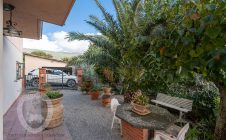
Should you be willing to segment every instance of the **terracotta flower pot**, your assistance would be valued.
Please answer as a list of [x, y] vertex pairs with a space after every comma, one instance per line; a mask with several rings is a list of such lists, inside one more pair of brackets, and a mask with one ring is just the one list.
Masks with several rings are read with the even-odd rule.
[[61, 102], [62, 102], [63, 96], [62, 94], [62, 96], [56, 99], [42, 99], [42, 100], [44, 104], [44, 106], [42, 112], [44, 116], [46, 116], [50, 115], [50, 117], [45, 119], [45, 123], [49, 124], [45, 127], [48, 129], [50, 129], [58, 126], [62, 124], [64, 116], [63, 117], [64, 112], [64, 108]]
[[131, 102], [131, 104], [133, 107], [133, 109], [139, 112], [144, 113], [147, 111], [147, 106], [137, 104], [133, 102]]
[[102, 98], [102, 104], [105, 108], [106, 107], [110, 106], [111, 102], [111, 96], [109, 95], [103, 95]]
[[97, 100], [99, 97], [99, 91], [95, 91], [94, 93], [94, 91], [90, 91], [89, 93], [91, 97], [92, 100]]
[[109, 87], [103, 87], [103, 92], [104, 90], [105, 95], [111, 95], [111, 88]]
[[102, 101], [102, 105], [105, 107], [106, 107], [110, 106], [111, 102], [111, 98], [107, 99], [103, 99]]

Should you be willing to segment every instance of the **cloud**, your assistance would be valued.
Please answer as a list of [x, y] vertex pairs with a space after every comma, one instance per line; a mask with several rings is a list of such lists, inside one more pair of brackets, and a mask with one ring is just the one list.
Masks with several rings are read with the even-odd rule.
[[[65, 38], [65, 37], [67, 33], [63, 31], [59, 32], [55, 32], [49, 35], [50, 36], [44, 35], [42, 35], [42, 39], [41, 40], [23, 39], [23, 47], [25, 48], [34, 49], [51, 51], [58, 52], [68, 52], [72, 53], [81, 54], [87, 50], [89, 46], [89, 41], [82, 41], [76, 40], [69, 42]], [[91, 32], [90, 34], [92, 34]]]

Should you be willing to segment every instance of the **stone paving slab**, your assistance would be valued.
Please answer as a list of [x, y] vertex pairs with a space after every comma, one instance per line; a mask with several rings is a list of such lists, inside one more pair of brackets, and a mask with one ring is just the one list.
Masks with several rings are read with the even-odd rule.
[[[4, 114], [3, 121], [3, 140], [60, 140], [72, 140], [71, 136], [67, 128], [64, 124], [60, 126], [50, 130], [45, 130], [36, 134], [29, 132], [22, 126], [18, 118], [17, 110], [18, 102], [19, 101], [16, 101], [5, 115]], [[20, 96], [18, 100], [20, 100], [21, 97]]]
[[116, 123], [112, 131], [111, 128], [111, 124], [113, 115], [109, 107], [102, 107], [101, 100], [94, 101], [90, 99], [90, 96], [81, 94], [79, 91], [71, 90], [64, 90], [60, 91], [64, 94], [63, 104], [65, 109], [64, 110], [64, 121], [63, 125], [53, 129], [43, 131], [37, 134], [32, 134], [22, 127], [19, 121], [17, 114], [17, 101], [4, 116], [3, 123], [4, 140], [121, 140], [119, 127]]

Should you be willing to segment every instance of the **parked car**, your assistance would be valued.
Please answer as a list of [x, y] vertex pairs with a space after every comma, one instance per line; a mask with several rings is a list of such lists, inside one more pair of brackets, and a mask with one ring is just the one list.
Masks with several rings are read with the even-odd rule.
[[[47, 82], [46, 80], [46, 82], [53, 85], [59, 85], [57, 84], [61, 85], [63, 82], [63, 84], [68, 86], [69, 87], [75, 87], [77, 84], [78, 83], [77, 78], [76, 76], [65, 74], [67, 73], [60, 71], [62, 70], [50, 69], [46, 69]], [[29, 81], [31, 84], [31, 86], [36, 87], [38, 86], [39, 82], [39, 69], [35, 69], [31, 71], [28, 74], [28, 76], [31, 76], [32, 78], [26, 80]]]

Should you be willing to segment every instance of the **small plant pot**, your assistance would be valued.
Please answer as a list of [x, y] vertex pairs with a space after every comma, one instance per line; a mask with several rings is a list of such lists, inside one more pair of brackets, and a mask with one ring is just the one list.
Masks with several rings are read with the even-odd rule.
[[109, 99], [102, 99], [102, 105], [105, 107], [109, 107], [111, 103], [111, 98], [107, 98]]
[[133, 107], [133, 109], [139, 112], [144, 113], [147, 111], [147, 107], [149, 107], [147, 105], [143, 106], [145, 105], [140, 105], [133, 102], [131, 102], [131, 104]]
[[109, 87], [103, 87], [104, 94], [107, 95], [111, 95], [111, 88]]
[[96, 92], [91, 91], [93, 92], [89, 92], [90, 96], [91, 96], [91, 100], [97, 100], [99, 97], [99, 91], [94, 91]]
[[106, 107], [110, 106], [111, 102], [111, 96], [109, 95], [103, 95], [102, 100], [102, 104], [105, 108]]

